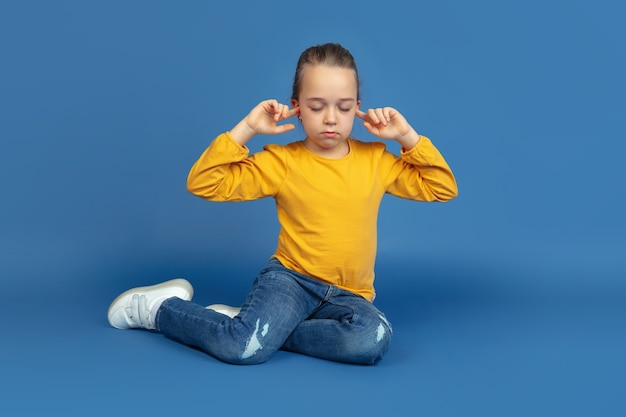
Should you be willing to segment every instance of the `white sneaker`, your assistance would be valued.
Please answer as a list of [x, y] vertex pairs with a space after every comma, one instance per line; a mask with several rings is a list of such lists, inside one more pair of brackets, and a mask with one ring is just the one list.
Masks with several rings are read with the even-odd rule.
[[233, 318], [238, 315], [242, 308], [238, 308], [222, 304], [214, 304], [206, 307], [204, 308], [213, 310], [217, 312]]
[[155, 285], [135, 288], [126, 291], [117, 297], [110, 305], [108, 311], [108, 319], [111, 326], [119, 329], [142, 328], [153, 330], [155, 327], [155, 322], [156, 312], [164, 301], [173, 297], [177, 297], [187, 301], [191, 300], [193, 293], [193, 288], [187, 280], [178, 278]]

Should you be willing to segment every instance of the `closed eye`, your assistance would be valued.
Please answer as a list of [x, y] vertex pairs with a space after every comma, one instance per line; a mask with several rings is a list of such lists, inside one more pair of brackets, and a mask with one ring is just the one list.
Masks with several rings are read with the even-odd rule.
[[[311, 111], [316, 112], [322, 111], [323, 109], [323, 107], [318, 107], [320, 108], [314, 107], [309, 107]], [[340, 111], [346, 113], [351, 111], [352, 109], [352, 107], [348, 108], [339, 108]]]

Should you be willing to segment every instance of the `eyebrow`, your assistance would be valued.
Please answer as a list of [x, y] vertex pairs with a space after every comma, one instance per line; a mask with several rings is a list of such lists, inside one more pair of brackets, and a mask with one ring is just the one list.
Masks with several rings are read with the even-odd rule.
[[[327, 102], [325, 99], [316, 97], [306, 98], [307, 101], [313, 101], [325, 103]], [[356, 102], [356, 99], [352, 98], [342, 98], [337, 101], [341, 103], [350, 102]]]

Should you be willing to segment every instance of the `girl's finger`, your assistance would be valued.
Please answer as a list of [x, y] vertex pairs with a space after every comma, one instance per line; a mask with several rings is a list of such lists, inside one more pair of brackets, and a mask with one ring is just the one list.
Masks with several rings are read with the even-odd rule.
[[275, 128], [275, 133], [280, 134], [280, 133], [284, 133], [289, 131], [295, 129], [295, 125], [290, 123], [285, 123], [287, 124], [277, 125]]
[[283, 110], [283, 105], [277, 102], [276, 105], [274, 116], [275, 121], [279, 121], [281, 119]]
[[272, 100], [268, 100], [263, 103], [263, 109], [266, 114], [271, 117], [273, 117], [274, 113], [273, 107], [274, 108]]
[[287, 119], [297, 115], [299, 111], [299, 108], [294, 108], [290, 109], [286, 106], [285, 105], [285, 110], [284, 117], [282, 118]]
[[385, 126], [386, 126], [388, 121], [387, 118], [384, 113], [384, 109], [381, 108], [377, 108], [376, 111], [377, 116], [382, 124]]
[[274, 100], [274, 109], [273, 107], [274, 113], [274, 119], [277, 123], [280, 120], [282, 112], [282, 103], [281, 105], [278, 101]]
[[370, 120], [372, 124], [376, 125], [380, 123], [380, 120], [376, 113], [375, 109], [368, 109], [367, 113]]
[[389, 107], [385, 107], [383, 110], [383, 112], [385, 119], [386, 119], [388, 123], [391, 119], [392, 114], [391, 113], [393, 109]]
[[367, 113], [364, 112], [359, 109], [357, 109], [356, 112], [356, 116], [360, 118], [365, 121], [368, 121]]
[[291, 110], [288, 105], [284, 105], [283, 112], [283, 119], [285, 119], [291, 117]]

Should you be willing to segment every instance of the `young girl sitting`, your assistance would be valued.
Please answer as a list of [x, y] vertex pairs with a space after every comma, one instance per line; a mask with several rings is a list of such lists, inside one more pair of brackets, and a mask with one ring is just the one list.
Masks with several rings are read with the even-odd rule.
[[[266, 361], [280, 349], [335, 361], [359, 364], [374, 364], [387, 352], [393, 330], [382, 312], [374, 306], [374, 267], [377, 237], [376, 225], [380, 202], [385, 193], [418, 201], [448, 201], [457, 195], [456, 180], [444, 159], [428, 138], [419, 135], [398, 111], [390, 107], [360, 111], [359, 79], [356, 65], [351, 53], [338, 44], [325, 44], [306, 49], [298, 60], [290, 107], [275, 100], [262, 101], [231, 130], [218, 136], [201, 155], [190, 171], [187, 185], [190, 192], [211, 201], [242, 201], [270, 197], [275, 199], [280, 227], [277, 249], [257, 277], [243, 305], [239, 308], [220, 305], [205, 307], [191, 302], [193, 291], [191, 284], [182, 278], [155, 285], [128, 290], [115, 299], [107, 311], [110, 324], [118, 329], [141, 328], [154, 330], [182, 343], [198, 348], [220, 360], [235, 364], [258, 364]], [[306, 135], [305, 139], [282, 146], [266, 145], [263, 151], [250, 155], [246, 143], [256, 134], [280, 134], [296, 128], [292, 123], [278, 124], [294, 116], [298, 117]], [[398, 141], [402, 147], [399, 157], [387, 151], [384, 142], [361, 142], [350, 137], [355, 117], [362, 119], [367, 130], [378, 138]]]

